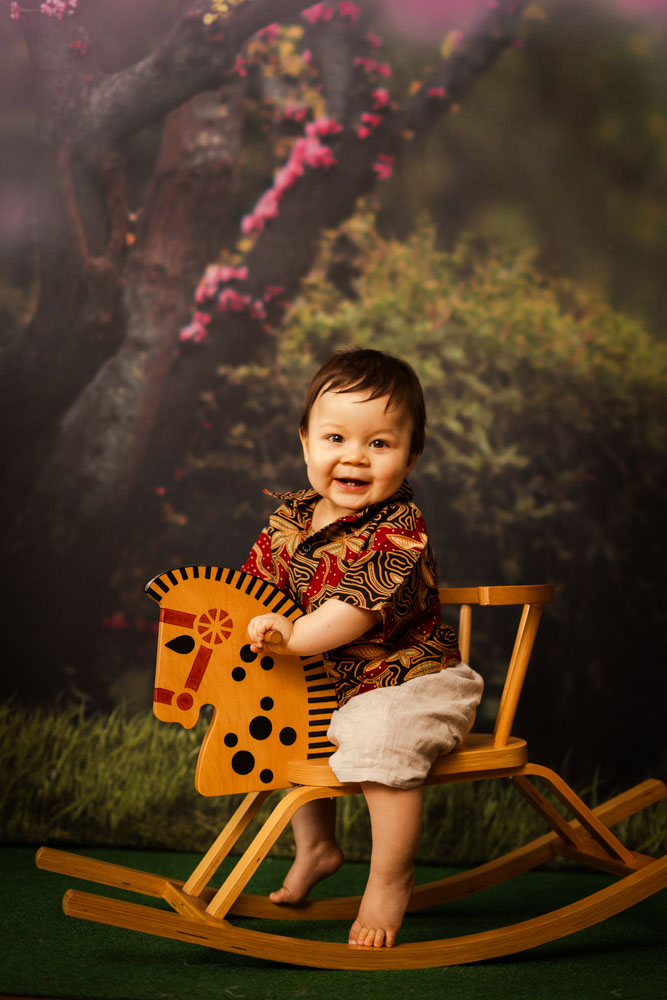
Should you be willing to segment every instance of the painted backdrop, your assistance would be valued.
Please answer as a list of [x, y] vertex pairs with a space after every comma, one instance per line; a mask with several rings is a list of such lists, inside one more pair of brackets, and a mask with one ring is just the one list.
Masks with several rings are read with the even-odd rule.
[[[113, 0], [8, 3], [0, 29], [3, 119], [0, 215], [3, 444], [4, 686], [25, 703], [83, 697], [90, 706], [150, 709], [155, 619], [142, 585], [159, 571], [193, 562], [239, 566], [272, 504], [261, 491], [304, 484], [296, 430], [300, 396], [312, 370], [334, 347], [366, 344], [406, 356], [423, 379], [429, 407], [429, 444], [412, 480], [431, 529], [443, 584], [554, 582], [559, 596], [543, 627], [517, 728], [532, 739], [535, 756], [558, 766], [572, 749], [583, 773], [640, 778], [662, 761], [664, 725], [664, 516], [667, 92], [665, 3], [633, 2], [326, 2], [304, 8], [302, 0]], [[494, 699], [506, 621], [483, 633], [473, 654]]]

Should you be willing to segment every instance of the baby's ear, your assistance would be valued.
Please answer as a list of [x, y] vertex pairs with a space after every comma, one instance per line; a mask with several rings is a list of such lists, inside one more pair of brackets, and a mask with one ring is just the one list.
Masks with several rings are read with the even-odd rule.
[[304, 459], [307, 464], [308, 462], [308, 437], [307, 432], [302, 429], [304, 428], [299, 428], [299, 434], [303, 450]]
[[411, 472], [419, 457], [419, 453], [415, 453], [409, 456], [408, 463], [406, 469], [406, 475]]

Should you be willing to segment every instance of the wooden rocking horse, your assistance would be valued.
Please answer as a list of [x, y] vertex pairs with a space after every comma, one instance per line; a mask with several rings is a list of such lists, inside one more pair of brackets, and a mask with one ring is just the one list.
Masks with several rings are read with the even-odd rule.
[[[317, 899], [298, 906], [274, 905], [269, 899], [242, 891], [297, 809], [309, 800], [360, 793], [359, 785], [339, 783], [326, 761], [334, 749], [325, 736], [335, 703], [335, 692], [319, 658], [254, 654], [247, 643], [246, 626], [251, 617], [270, 609], [296, 620], [303, 612], [275, 587], [245, 573], [215, 567], [191, 566], [158, 575], [145, 590], [161, 606], [154, 709], [159, 719], [193, 727], [204, 704], [216, 709], [198, 758], [195, 787], [204, 795], [246, 792], [240, 806], [185, 883], [48, 848], [38, 850], [38, 867], [159, 898], [172, 908], [148, 906], [70, 890], [62, 903], [68, 915], [245, 955], [306, 966], [343, 969], [420, 968], [461, 964], [514, 953], [560, 938], [602, 921], [667, 886], [667, 857], [656, 859], [627, 849], [610, 831], [610, 826], [666, 796], [667, 787], [651, 779], [591, 810], [553, 770], [528, 762], [526, 742], [510, 733], [543, 606], [554, 598], [551, 586], [483, 587], [440, 590], [443, 605], [460, 605], [460, 642], [463, 659], [469, 660], [472, 606], [520, 605], [522, 610], [493, 734], [471, 734], [463, 747], [434, 761], [427, 784], [507, 778], [552, 827], [549, 833], [473, 870], [415, 887], [409, 912], [460, 898], [501, 883], [561, 855], [619, 877], [612, 884], [576, 902], [525, 921], [474, 934], [378, 949], [285, 936], [233, 925], [230, 915], [281, 920], [354, 919], [360, 897]], [[219, 889], [208, 884], [272, 789], [289, 788]], [[569, 811], [570, 819], [552, 804], [553, 796]], [[536, 778], [552, 793], [549, 799], [534, 784]]]

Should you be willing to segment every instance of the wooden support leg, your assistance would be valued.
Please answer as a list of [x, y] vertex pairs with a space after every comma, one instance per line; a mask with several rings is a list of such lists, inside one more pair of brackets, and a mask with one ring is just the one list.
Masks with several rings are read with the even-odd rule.
[[295, 788], [286, 795], [276, 807], [232, 872], [225, 881], [207, 908], [207, 915], [215, 917], [224, 917], [281, 833], [297, 810], [307, 802], [320, 798], [328, 798], [362, 791], [358, 785], [347, 785], [337, 788], [304, 786]]
[[[560, 776], [551, 770], [540, 765], [528, 764], [522, 770], [521, 775], [530, 774], [543, 780], [562, 804], [566, 807], [588, 833], [595, 843], [602, 849], [602, 853], [616, 864], [620, 864], [634, 871], [638, 866], [632, 853], [613, 835], [609, 829], [581, 799]], [[525, 779], [519, 776], [512, 779], [525, 793]], [[568, 846], [578, 850], [580, 844], [573, 844], [564, 837]], [[531, 794], [540, 795], [533, 788]]]
[[564, 842], [571, 848], [581, 848], [583, 844], [583, 837], [580, 831], [574, 830], [569, 823], [548, 801], [533, 785], [526, 777], [516, 776], [510, 780], [534, 809], [541, 815]]
[[202, 890], [219, 867], [259, 809], [269, 796], [270, 791], [262, 791], [247, 794], [236, 811], [233, 815], [183, 886], [183, 891], [193, 896], [199, 896]]

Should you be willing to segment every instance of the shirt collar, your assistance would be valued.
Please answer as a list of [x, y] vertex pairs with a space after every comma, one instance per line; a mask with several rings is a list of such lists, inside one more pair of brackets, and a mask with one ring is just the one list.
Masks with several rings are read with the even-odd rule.
[[[344, 516], [336, 520], [333, 524], [356, 522], [363, 519], [381, 507], [414, 500], [414, 494], [408, 482], [405, 478], [400, 487], [392, 496], [381, 502], [370, 506], [352, 514]], [[265, 489], [264, 493], [283, 501], [294, 502], [296, 508], [302, 511], [311, 510], [314, 506], [313, 501], [318, 499], [319, 495], [313, 488], [294, 491], [278, 492]]]

